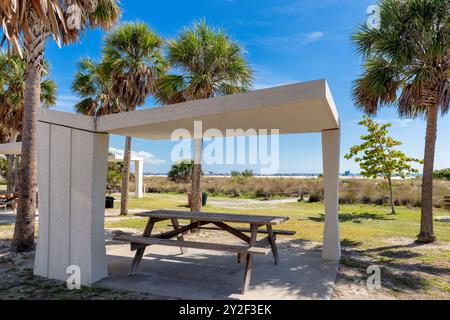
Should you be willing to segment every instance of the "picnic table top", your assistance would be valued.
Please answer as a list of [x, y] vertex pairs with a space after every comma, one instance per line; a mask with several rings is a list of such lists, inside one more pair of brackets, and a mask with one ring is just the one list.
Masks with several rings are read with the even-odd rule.
[[0, 196], [7, 196], [18, 197], [18, 193], [9, 191], [1, 190], [0, 191]]
[[217, 222], [240, 223], [246, 223], [262, 225], [276, 225], [280, 224], [289, 220], [289, 217], [269, 216], [248, 215], [236, 214], [209, 213], [205, 212], [193, 212], [170, 210], [158, 210], [154, 211], [136, 214], [136, 216], [153, 218], [166, 219], [172, 219], [193, 220]]

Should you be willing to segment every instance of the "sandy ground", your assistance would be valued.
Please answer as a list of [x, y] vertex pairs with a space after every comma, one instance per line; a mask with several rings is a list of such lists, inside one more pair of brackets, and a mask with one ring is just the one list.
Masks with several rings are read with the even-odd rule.
[[[10, 252], [10, 243], [3, 243], [0, 249], [0, 285], [1, 299], [106, 299], [159, 299], [151, 295], [107, 290], [89, 289], [73, 292], [66, 289], [63, 284], [33, 277], [32, 273], [34, 253], [14, 254]], [[380, 300], [403, 299], [421, 299], [428, 298], [409, 290], [405, 290], [400, 294], [392, 294], [392, 290], [385, 288], [377, 290], [368, 290], [367, 285], [367, 275], [365, 271], [366, 266], [376, 263], [370, 257], [366, 257], [351, 250], [344, 250], [343, 257], [339, 270], [332, 299], [337, 300]], [[209, 232], [204, 232], [190, 236], [190, 240], [204, 240], [213, 239], [217, 241], [217, 234]], [[304, 242], [301, 250], [320, 250], [320, 243]], [[405, 243], [406, 239], [390, 239], [391, 243]], [[107, 239], [111, 240], [114, 230], [107, 230], [106, 235]], [[220, 242], [227, 242], [232, 240], [227, 236], [223, 236]], [[136, 232], [132, 229], [120, 230], [127, 232]], [[287, 244], [290, 241], [282, 241]]]
[[[450, 249], [450, 243], [438, 243], [426, 245], [416, 245], [409, 238], [396, 237], [382, 240], [386, 244], [379, 248], [362, 249], [357, 247], [344, 247], [332, 300], [375, 300], [398, 299], [441, 299], [450, 300], [450, 262], [447, 255]], [[0, 240], [0, 299], [155, 299], [159, 298], [150, 295], [108, 290], [88, 289], [74, 292], [66, 290], [63, 284], [33, 277], [32, 273], [34, 253], [14, 254], [10, 252], [10, 240]], [[382, 289], [369, 290], [367, 286], [367, 268], [374, 265], [380, 266], [382, 273]], [[193, 240], [217, 240], [218, 233], [206, 232], [191, 236]], [[321, 243], [303, 242], [301, 250], [321, 250]], [[107, 213], [107, 219], [111, 221], [122, 219], [115, 210]], [[240, 205], [251, 206], [256, 205], [253, 200], [239, 200]], [[106, 237], [110, 242], [114, 230], [106, 230]], [[228, 235], [222, 234], [220, 241], [225, 242], [230, 241]], [[222, 207], [226, 204], [219, 201], [214, 201], [210, 204]], [[134, 233], [140, 231], [132, 229], [122, 229], [120, 231]], [[277, 201], [267, 201], [268, 205], [275, 205], [281, 203]], [[144, 210], [133, 210], [134, 214]], [[420, 260], [426, 258], [431, 260]]]

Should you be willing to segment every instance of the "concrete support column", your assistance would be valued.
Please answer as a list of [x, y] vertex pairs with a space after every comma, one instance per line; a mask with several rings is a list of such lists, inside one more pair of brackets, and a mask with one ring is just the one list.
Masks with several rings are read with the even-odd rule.
[[107, 134], [95, 133], [88, 130], [76, 129], [61, 125], [39, 122], [38, 129], [38, 167], [39, 197], [39, 232], [35, 263], [34, 274], [48, 278], [65, 281], [68, 277], [67, 269], [70, 265], [79, 267], [81, 284], [88, 285], [107, 277], [107, 268], [104, 229], [104, 221], [107, 163], [108, 159], [108, 143], [109, 139]]
[[136, 183], [135, 190], [135, 197], [138, 198], [143, 198], [144, 194], [143, 193], [143, 161], [135, 161], [135, 179]]
[[324, 179], [325, 220], [322, 258], [328, 260], [340, 260], [341, 254], [339, 219], [339, 179], [340, 157], [340, 130], [336, 129], [322, 132], [323, 159]]

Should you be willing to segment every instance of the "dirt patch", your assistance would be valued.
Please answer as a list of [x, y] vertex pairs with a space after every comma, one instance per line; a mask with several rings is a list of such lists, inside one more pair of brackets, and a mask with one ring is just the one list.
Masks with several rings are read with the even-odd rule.
[[9, 252], [0, 251], [0, 282], [0, 290], [1, 294], [0, 299], [5, 300], [153, 300], [157, 298], [148, 294], [143, 294], [124, 291], [117, 291], [92, 288], [83, 288], [80, 290], [69, 290], [63, 282], [49, 280], [33, 276], [34, 253], [16, 254]]
[[298, 199], [294, 197], [293, 199], [271, 200], [264, 201], [260, 200], [242, 199], [213, 200], [209, 200], [208, 203], [209, 206], [218, 208], [229, 209], [249, 210], [262, 209], [266, 210], [275, 207], [279, 206], [280, 204], [297, 203]]
[[410, 238], [402, 237], [397, 237], [393, 238], [389, 238], [382, 240], [385, 243], [389, 245], [396, 246], [400, 246], [409, 247], [416, 250], [435, 250], [433, 249], [442, 250], [450, 250], [450, 243], [438, 242], [433, 243], [429, 244], [419, 244]]

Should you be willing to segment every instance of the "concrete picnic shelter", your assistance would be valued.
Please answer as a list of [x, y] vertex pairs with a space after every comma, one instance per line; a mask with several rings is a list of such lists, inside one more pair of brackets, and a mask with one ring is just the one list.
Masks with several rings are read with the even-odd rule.
[[326, 80], [313, 81], [198, 101], [185, 102], [180, 104], [106, 116], [96, 118], [44, 109], [39, 110], [38, 139], [39, 213], [39, 232], [34, 273], [43, 277], [66, 281], [68, 266], [76, 265], [81, 268], [82, 284], [89, 285], [108, 277], [104, 227], [106, 178], [108, 158], [108, 146], [110, 134], [153, 140], [169, 140], [174, 130], [182, 128], [194, 132], [194, 121], [203, 121], [203, 131], [213, 128], [221, 130], [232, 129], [279, 129], [280, 135], [289, 134], [318, 133], [322, 135], [325, 209], [325, 221], [322, 259], [338, 261], [341, 254], [338, 213], [340, 145], [340, 122], [338, 113]]

